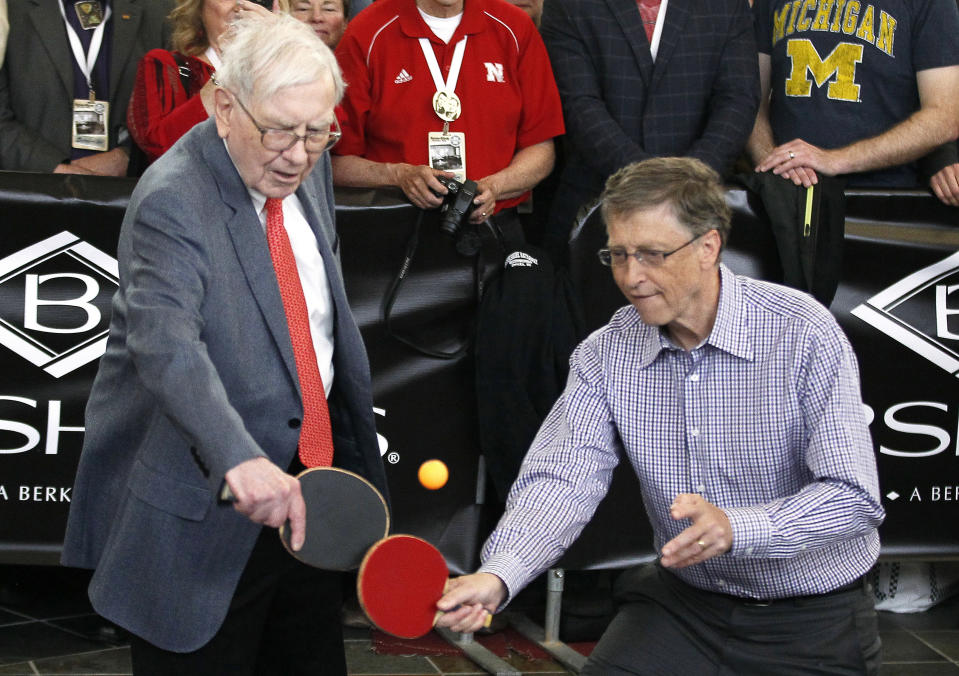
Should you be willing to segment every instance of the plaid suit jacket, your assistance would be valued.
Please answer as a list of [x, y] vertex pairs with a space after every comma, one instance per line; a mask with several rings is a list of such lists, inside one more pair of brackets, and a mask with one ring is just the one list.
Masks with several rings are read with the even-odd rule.
[[653, 156], [693, 156], [724, 174], [741, 152], [754, 123], [760, 92], [752, 15], [746, 0], [669, 0], [657, 58], [654, 64], [635, 0], [547, 0], [541, 27], [561, 96], [566, 124], [566, 163], [550, 221], [568, 232], [579, 205], [600, 192], [607, 176], [625, 165]]

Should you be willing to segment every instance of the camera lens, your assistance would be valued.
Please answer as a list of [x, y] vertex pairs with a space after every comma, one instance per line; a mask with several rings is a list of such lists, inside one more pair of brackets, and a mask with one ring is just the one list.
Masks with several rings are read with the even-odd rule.
[[460, 227], [460, 218], [463, 214], [458, 214], [448, 209], [444, 211], [439, 227], [442, 232], [452, 237], [456, 235]]
[[455, 237], [473, 209], [473, 200], [477, 192], [477, 185], [474, 181], [458, 182], [455, 178], [437, 177], [440, 182], [447, 187], [448, 192], [443, 198], [443, 203], [440, 209], [440, 230], [451, 237]]

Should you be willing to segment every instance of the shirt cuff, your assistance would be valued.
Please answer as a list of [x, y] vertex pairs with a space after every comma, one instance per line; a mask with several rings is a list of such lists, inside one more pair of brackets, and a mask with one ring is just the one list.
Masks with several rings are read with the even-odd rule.
[[501, 579], [507, 588], [507, 597], [496, 611], [500, 612], [523, 587], [528, 579], [528, 570], [519, 558], [507, 553], [493, 555], [483, 563], [477, 572], [489, 573], [495, 575]]
[[747, 558], [765, 558], [768, 553], [773, 528], [772, 523], [765, 511], [759, 507], [740, 507], [724, 509], [732, 530], [732, 546], [729, 552], [729, 556]]

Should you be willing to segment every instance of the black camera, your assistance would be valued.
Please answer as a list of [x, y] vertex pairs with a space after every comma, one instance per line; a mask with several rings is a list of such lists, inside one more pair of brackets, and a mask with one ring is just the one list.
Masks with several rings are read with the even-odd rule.
[[452, 237], [456, 236], [461, 226], [468, 218], [475, 206], [473, 202], [478, 192], [478, 187], [476, 181], [468, 180], [462, 183], [453, 178], [449, 178], [442, 176], [436, 176], [437, 180], [447, 188], [448, 192], [443, 198], [443, 202], [440, 208], [440, 230]]

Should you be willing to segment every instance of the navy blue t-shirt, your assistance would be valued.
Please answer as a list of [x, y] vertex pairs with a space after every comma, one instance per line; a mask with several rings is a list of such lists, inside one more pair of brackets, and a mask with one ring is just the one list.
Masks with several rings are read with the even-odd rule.
[[[771, 87], [770, 120], [776, 145], [798, 138], [827, 149], [844, 146], [862, 139], [876, 136], [909, 117], [919, 106], [916, 71], [959, 64], [959, 11], [953, 0], [878, 0], [869, 3], [856, 0], [755, 0], [757, 49], [771, 57]], [[848, 176], [852, 186], [915, 187], [920, 183], [915, 163]]]

